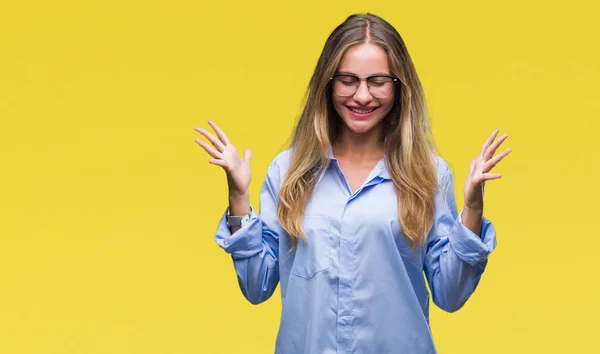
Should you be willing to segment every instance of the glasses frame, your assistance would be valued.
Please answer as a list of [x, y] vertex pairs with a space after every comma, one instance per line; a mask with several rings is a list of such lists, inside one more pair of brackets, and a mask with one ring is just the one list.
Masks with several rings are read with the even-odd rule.
[[351, 97], [355, 95], [358, 90], [360, 86], [361, 81], [366, 81], [368, 90], [370, 95], [376, 98], [386, 98], [392, 95], [393, 91], [389, 95], [381, 97], [373, 95], [370, 89], [369, 81], [371, 78], [382, 77], [392, 79], [394, 86], [400, 81], [397, 77], [389, 75], [381, 74], [372, 75], [367, 77], [362, 77], [352, 74], [336, 74], [330, 77], [330, 83], [337, 77], [352, 77], [358, 80], [358, 84], [355, 88], [355, 91], [350, 95], [340, 95], [336, 93], [334, 88], [332, 86], [332, 91], [336, 96], [343, 97]]

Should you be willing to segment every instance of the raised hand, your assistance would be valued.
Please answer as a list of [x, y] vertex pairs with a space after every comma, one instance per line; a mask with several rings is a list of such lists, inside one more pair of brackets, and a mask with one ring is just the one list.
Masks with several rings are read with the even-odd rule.
[[194, 139], [212, 158], [208, 162], [221, 167], [226, 171], [229, 188], [230, 197], [241, 197], [247, 195], [249, 186], [251, 179], [251, 171], [250, 167], [251, 149], [245, 149], [243, 158], [241, 158], [235, 146], [229, 140], [223, 131], [212, 121], [207, 121], [218, 137], [216, 137], [205, 129], [198, 127], [194, 128], [207, 139], [212, 145], [199, 138]]
[[470, 166], [470, 172], [467, 178], [464, 189], [464, 199], [465, 207], [475, 210], [483, 210], [483, 189], [486, 181], [501, 178], [500, 174], [490, 172], [501, 160], [511, 152], [511, 149], [506, 149], [494, 157], [496, 151], [503, 141], [507, 139], [508, 135], [504, 134], [495, 141], [499, 131], [497, 128], [485, 142], [481, 150], [480, 155], [472, 159]]

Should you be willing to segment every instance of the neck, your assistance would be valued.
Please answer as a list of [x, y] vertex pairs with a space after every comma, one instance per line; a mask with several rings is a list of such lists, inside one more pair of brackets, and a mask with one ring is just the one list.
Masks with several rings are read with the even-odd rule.
[[333, 144], [333, 151], [335, 156], [349, 158], [358, 160], [369, 159], [374, 159], [378, 160], [384, 157], [385, 150], [381, 136], [382, 136], [381, 125], [379, 125], [367, 133], [361, 134], [354, 133], [347, 128], [343, 129]]

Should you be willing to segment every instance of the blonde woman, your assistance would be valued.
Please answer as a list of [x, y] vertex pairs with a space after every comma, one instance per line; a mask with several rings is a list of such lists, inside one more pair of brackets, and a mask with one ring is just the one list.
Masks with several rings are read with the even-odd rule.
[[470, 173], [464, 186], [464, 207], [459, 215], [455, 201], [452, 174], [444, 160], [437, 156], [430, 137], [423, 89], [403, 40], [389, 23], [371, 14], [352, 15], [335, 29], [327, 40], [309, 85], [304, 109], [297, 125], [290, 149], [279, 154], [270, 164], [260, 195], [260, 215], [249, 205], [248, 188], [251, 179], [250, 150], [246, 149], [242, 159], [234, 145], [214, 122], [209, 122], [216, 136], [201, 128], [196, 128], [209, 142], [196, 139], [211, 157], [210, 162], [226, 170], [229, 189], [229, 206], [218, 226], [215, 241], [232, 256], [242, 293], [253, 305], [266, 301], [280, 282], [282, 313], [275, 348], [276, 353], [435, 353], [429, 325], [430, 297], [424, 280], [430, 285], [432, 301], [439, 307], [450, 312], [460, 309], [475, 290], [496, 242], [495, 229], [483, 215], [483, 186], [486, 181], [501, 178], [490, 170], [509, 153], [509, 148], [494, 156], [495, 152], [507, 136], [494, 131], [470, 165]]

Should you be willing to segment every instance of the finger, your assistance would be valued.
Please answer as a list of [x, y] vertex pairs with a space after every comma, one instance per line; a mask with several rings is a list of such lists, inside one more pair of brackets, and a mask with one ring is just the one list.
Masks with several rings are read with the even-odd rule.
[[202, 134], [205, 138], [211, 142], [211, 143], [219, 152], [223, 152], [225, 148], [224, 144], [218, 139], [216, 137], [206, 130], [202, 128], [197, 127], [195, 130]]
[[495, 129], [488, 139], [487, 139], [482, 147], [480, 154], [480, 156], [484, 157], [484, 153], [487, 149], [489, 145], [493, 142], [497, 135], [499, 131], [499, 129]]
[[212, 121], [209, 120], [208, 122], [217, 134], [220, 140], [224, 145], [228, 145], [230, 143], [228, 138], [224, 132]]
[[501, 178], [501, 174], [484, 173], [483, 175], [482, 173], [482, 178], [484, 182], [489, 180], [493, 180]]
[[252, 156], [252, 151], [248, 148], [244, 150], [244, 161], [247, 163], [249, 163]]
[[500, 138], [492, 143], [487, 149], [484, 154], [484, 156], [485, 160], [489, 160], [495, 153], [495, 152], [500, 145], [508, 138], [508, 134], [503, 134]]
[[500, 161], [512, 151], [511, 149], [505, 149], [505, 150], [491, 159], [487, 161], [484, 165], [483, 170], [484, 172], [488, 172], [493, 168], [494, 168], [499, 161]]
[[214, 165], [216, 165], [225, 168], [227, 167], [227, 162], [225, 160], [217, 159], [210, 159], [209, 162], [210, 163]]
[[222, 156], [220, 152], [215, 149], [207, 143], [202, 140], [203, 139], [198, 138], [194, 140], [202, 147], [203, 147], [208, 154], [217, 159], [221, 159]]

